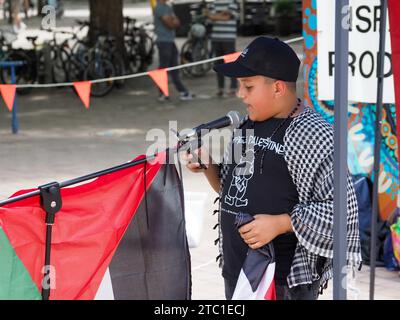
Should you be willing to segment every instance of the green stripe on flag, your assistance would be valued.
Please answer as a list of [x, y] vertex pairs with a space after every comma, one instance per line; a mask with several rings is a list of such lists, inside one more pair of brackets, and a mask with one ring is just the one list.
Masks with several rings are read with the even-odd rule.
[[16, 254], [2, 228], [0, 226], [0, 300], [41, 300], [41, 296], [36, 285], [32, 280], [30, 275]]

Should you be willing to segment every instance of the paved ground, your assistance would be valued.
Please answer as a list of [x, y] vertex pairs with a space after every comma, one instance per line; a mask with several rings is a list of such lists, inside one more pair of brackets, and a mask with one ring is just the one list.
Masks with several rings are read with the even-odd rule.
[[[180, 102], [172, 87], [172, 101], [167, 103], [156, 102], [157, 90], [150, 79], [146, 77], [127, 82], [124, 88], [114, 91], [109, 95], [101, 99], [92, 99], [90, 111], [85, 109], [77, 96], [68, 88], [48, 90], [44, 89], [35, 89], [29, 96], [18, 96], [18, 116], [20, 123], [20, 132], [17, 136], [10, 133], [11, 116], [1, 102], [0, 105], [0, 199], [5, 198], [21, 188], [31, 188], [53, 180], [61, 181], [128, 161], [145, 151], [152, 142], [145, 139], [149, 129], [158, 128], [168, 131], [169, 120], [177, 121], [179, 129], [188, 128], [221, 116], [232, 110], [238, 110], [243, 114], [245, 110], [237, 99], [233, 98], [218, 99], [213, 97], [216, 89], [215, 76], [211, 72], [204, 77], [196, 79], [184, 78], [185, 84], [201, 97], [192, 102]], [[197, 247], [191, 249], [193, 272], [193, 299], [224, 299], [223, 284], [215, 259], [217, 250], [213, 243], [218, 233], [212, 229], [216, 222], [216, 217], [211, 215], [213, 208], [212, 201], [216, 195], [212, 192], [203, 176], [192, 174], [184, 170], [185, 191], [189, 199], [193, 199], [194, 193], [201, 193], [207, 198], [200, 213], [203, 220], [201, 237]], [[376, 299], [400, 299], [400, 278], [397, 273], [380, 268], [377, 270]], [[368, 299], [369, 276], [368, 267], [356, 274], [355, 290], [349, 290], [349, 298]], [[76, 5], [66, 12], [67, 17], [59, 23], [63, 26], [69, 26], [75, 17], [85, 17], [88, 13], [84, 5]], [[139, 12], [144, 21], [150, 19], [148, 7], [143, 5], [129, 5], [129, 13]], [[253, 37], [238, 39], [238, 49], [242, 49]], [[331, 299], [331, 285], [321, 299]], [[294, 47], [299, 54], [303, 53], [301, 45], [297, 43]], [[38, 20], [27, 21], [31, 27], [38, 26]], [[184, 39], [178, 39], [180, 46]], [[197, 209], [189, 206], [189, 211]]]

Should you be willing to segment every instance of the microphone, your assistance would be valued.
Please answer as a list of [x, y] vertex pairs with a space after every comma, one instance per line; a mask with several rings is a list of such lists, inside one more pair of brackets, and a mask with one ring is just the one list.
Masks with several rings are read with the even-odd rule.
[[202, 124], [194, 128], [188, 133], [185, 135], [180, 136], [179, 140], [186, 140], [196, 136], [200, 135], [202, 130], [208, 130], [217, 129], [225, 127], [232, 125], [232, 126], [236, 127], [240, 124], [241, 118], [240, 113], [237, 111], [230, 111], [227, 115], [218, 119], [212, 121], [205, 124]]

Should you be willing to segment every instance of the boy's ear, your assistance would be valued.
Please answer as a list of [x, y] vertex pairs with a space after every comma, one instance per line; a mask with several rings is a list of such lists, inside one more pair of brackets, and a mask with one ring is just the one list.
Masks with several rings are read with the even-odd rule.
[[278, 99], [278, 97], [282, 97], [285, 93], [287, 89], [286, 87], [286, 83], [284, 81], [278, 80], [276, 81], [275, 82], [275, 95]]

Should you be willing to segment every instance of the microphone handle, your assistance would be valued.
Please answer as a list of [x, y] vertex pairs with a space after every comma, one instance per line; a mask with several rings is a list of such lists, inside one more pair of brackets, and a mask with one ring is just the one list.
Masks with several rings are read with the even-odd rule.
[[202, 145], [202, 141], [200, 135], [197, 141], [195, 146], [189, 142], [189, 145], [186, 151], [188, 155], [189, 154], [192, 154], [193, 158], [192, 162], [198, 162], [200, 166], [200, 169], [207, 169], [206, 165], [202, 163], [201, 159], [193, 152], [191, 152], [196, 146], [198, 150]]

